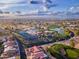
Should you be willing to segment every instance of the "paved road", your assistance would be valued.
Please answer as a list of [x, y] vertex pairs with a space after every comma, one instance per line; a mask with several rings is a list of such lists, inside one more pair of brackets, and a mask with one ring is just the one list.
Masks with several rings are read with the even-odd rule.
[[26, 56], [24, 48], [21, 42], [17, 39], [16, 39], [18, 43], [20, 51], [20, 58], [22, 59], [26, 59]]

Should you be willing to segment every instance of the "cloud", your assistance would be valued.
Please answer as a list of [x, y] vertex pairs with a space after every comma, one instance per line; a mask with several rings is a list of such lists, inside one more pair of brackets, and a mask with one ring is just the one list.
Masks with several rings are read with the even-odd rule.
[[0, 9], [7, 9], [11, 7], [17, 6], [20, 5], [18, 6], [24, 5], [26, 4], [17, 4], [19, 3], [27, 1], [25, 0], [6, 0], [8, 1], [4, 0], [0, 0]]
[[67, 16], [79, 16], [79, 6], [73, 6], [69, 8], [66, 13]]
[[71, 7], [68, 7], [70, 8], [64, 11], [60, 11], [52, 12], [52, 15], [62, 17], [72, 17], [70, 18], [74, 17], [79, 16], [79, 6], [75, 6]]
[[14, 3], [26, 1], [27, 0], [6, 0], [8, 1], [4, 0], [0, 0], [0, 3]]
[[79, 6], [73, 6], [69, 8], [69, 11], [72, 12], [79, 12]]
[[26, 13], [28, 14], [38, 14], [38, 10], [29, 10], [30, 11]]

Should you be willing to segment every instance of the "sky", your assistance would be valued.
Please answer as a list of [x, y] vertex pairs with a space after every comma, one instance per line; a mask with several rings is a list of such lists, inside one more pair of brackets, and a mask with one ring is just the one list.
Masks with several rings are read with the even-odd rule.
[[[47, 0], [47, 2], [48, 3], [44, 3], [45, 0], [33, 0], [34, 1], [40, 2], [41, 1], [41, 3], [36, 4], [32, 3], [34, 4], [30, 3], [32, 0], [4, 0], [0, 0], [0, 10], [2, 11], [6, 11], [13, 12], [20, 11], [21, 13], [28, 14], [41, 14], [39, 15], [45, 14], [50, 15], [51, 14], [58, 17], [78, 17], [79, 15], [79, 0], [51, 0], [53, 2], [51, 3], [48, 2], [49, 0]], [[47, 8], [47, 6], [51, 6], [52, 7], [48, 8]], [[50, 5], [54, 5], [52, 6]]]

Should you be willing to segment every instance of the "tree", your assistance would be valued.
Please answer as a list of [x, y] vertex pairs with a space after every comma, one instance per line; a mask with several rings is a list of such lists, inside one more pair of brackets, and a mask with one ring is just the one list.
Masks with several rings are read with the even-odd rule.
[[73, 39], [71, 39], [70, 42], [70, 46], [73, 47], [75, 46], [75, 43]]
[[64, 31], [67, 36], [69, 36], [70, 32], [70, 30], [69, 29], [65, 29]]
[[64, 32], [66, 36], [66, 39], [70, 39], [70, 32], [72, 32], [68, 29], [64, 29]]
[[75, 32], [74, 30], [75, 36], [79, 36], [79, 30], [75, 30]]

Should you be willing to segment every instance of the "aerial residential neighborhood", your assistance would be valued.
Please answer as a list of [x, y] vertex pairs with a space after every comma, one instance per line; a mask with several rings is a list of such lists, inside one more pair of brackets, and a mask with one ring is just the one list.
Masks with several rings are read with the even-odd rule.
[[0, 0], [0, 59], [79, 59], [79, 0]]
[[[74, 52], [75, 53], [79, 53], [77, 52], [75, 52], [75, 49], [76, 50], [78, 50], [79, 48], [79, 30], [78, 25], [79, 21], [78, 20], [74, 21], [75, 20], [70, 21], [66, 20], [62, 21], [62, 19], [59, 24], [55, 24], [53, 23], [58, 23], [58, 19], [57, 21], [47, 22], [41, 23], [41, 21], [39, 25], [38, 22], [36, 21], [37, 22], [32, 22], [30, 25], [28, 21], [29, 26], [28, 24], [27, 26], [27, 22], [25, 25], [25, 23], [21, 23], [20, 25], [20, 29], [19, 27], [19, 23], [4, 23], [0, 24], [0, 29], [1, 27], [0, 33], [1, 31], [0, 36], [1, 34], [0, 38], [1, 37], [0, 41], [1, 43], [0, 42], [1, 46], [1, 54], [0, 58], [7, 59], [24, 59], [22, 58], [31, 59], [53, 59], [51, 58], [56, 59], [56, 57], [59, 57], [55, 55], [58, 53], [56, 53], [52, 50], [53, 48], [57, 49], [61, 48], [62, 49], [61, 52], [63, 52], [59, 55], [61, 59], [61, 57], [64, 58], [64, 54], [63, 56], [60, 56], [61, 55], [67, 52], [63, 50], [67, 47], [65, 46], [69, 47], [66, 49], [71, 49], [69, 50], [67, 51], [69, 51], [72, 49], [73, 52], [74, 50]], [[69, 56], [65, 56], [65, 58], [71, 58], [70, 55]], [[34, 23], [38, 24], [38, 26], [33, 25], [36, 24]], [[53, 47], [55, 46], [59, 46], [57, 48]], [[72, 25], [71, 22], [73, 22], [73, 26], [70, 25]], [[54, 52], [55, 54], [54, 56], [53, 54]], [[78, 57], [74, 57], [72, 58], [76, 58]], [[42, 29], [41, 27], [42, 25]], [[59, 51], [58, 49], [57, 51]], [[68, 52], [70, 53], [71, 53], [71, 52]], [[5, 26], [6, 25], [8, 26]]]

